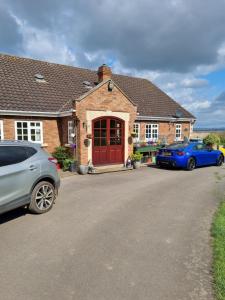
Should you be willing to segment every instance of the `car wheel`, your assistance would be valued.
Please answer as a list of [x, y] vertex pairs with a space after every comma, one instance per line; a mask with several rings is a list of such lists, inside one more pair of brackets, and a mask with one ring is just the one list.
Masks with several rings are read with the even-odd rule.
[[194, 158], [192, 157], [190, 158], [189, 159], [187, 165], [187, 170], [190, 171], [194, 170], [196, 166], [196, 162]]
[[54, 203], [56, 196], [56, 190], [54, 186], [50, 183], [46, 181], [42, 181], [37, 184], [34, 188], [31, 195], [31, 201], [28, 208], [32, 212], [37, 214], [41, 214], [49, 211], [52, 207]]
[[223, 154], [222, 156], [221, 154], [217, 160], [216, 164], [217, 166], [221, 166], [223, 164], [224, 160]]

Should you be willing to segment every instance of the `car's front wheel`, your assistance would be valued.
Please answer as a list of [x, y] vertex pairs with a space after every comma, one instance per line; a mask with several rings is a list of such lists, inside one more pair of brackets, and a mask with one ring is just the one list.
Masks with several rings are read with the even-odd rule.
[[222, 156], [221, 154], [217, 160], [216, 164], [217, 166], [221, 166], [223, 164], [224, 160], [223, 154]]
[[190, 171], [194, 170], [196, 166], [196, 162], [194, 158], [192, 157], [190, 158], [189, 159], [187, 165], [187, 170]]
[[31, 201], [29, 205], [29, 210], [34, 213], [39, 214], [45, 213], [51, 209], [54, 203], [56, 196], [56, 190], [54, 186], [49, 182], [45, 181], [42, 181], [37, 184], [34, 188], [31, 195]]

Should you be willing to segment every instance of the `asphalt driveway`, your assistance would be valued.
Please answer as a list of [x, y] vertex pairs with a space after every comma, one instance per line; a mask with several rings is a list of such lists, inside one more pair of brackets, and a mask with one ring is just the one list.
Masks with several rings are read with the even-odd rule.
[[225, 168], [210, 167], [198, 169], [192, 172], [144, 168], [139, 170], [99, 175], [77, 176], [64, 179], [57, 204], [50, 213], [39, 216], [27, 214], [21, 209], [0, 216], [0, 296], [1, 300], [71, 299], [80, 300], [178, 300], [188, 299], [205, 300], [213, 300], [210, 268], [211, 264], [210, 231], [211, 219], [223, 191]]

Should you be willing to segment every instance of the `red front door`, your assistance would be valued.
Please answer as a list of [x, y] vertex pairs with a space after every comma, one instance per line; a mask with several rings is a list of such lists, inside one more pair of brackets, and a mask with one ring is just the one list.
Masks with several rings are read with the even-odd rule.
[[115, 164], [124, 162], [124, 121], [116, 118], [110, 117], [103, 117], [105, 118], [100, 118], [93, 120], [92, 125], [93, 130], [92, 149], [92, 157], [94, 165]]

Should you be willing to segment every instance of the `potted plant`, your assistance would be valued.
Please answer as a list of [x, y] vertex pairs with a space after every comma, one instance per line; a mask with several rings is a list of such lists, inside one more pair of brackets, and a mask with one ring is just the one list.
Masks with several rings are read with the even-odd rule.
[[63, 164], [64, 160], [69, 159], [71, 158], [71, 154], [68, 148], [61, 146], [57, 147], [56, 147], [54, 152], [52, 154], [54, 158], [56, 158], [61, 168], [63, 168]]
[[133, 163], [133, 168], [136, 169], [140, 168], [141, 164], [141, 160], [143, 156], [143, 154], [139, 153], [134, 153], [131, 155], [132, 165]]
[[74, 159], [68, 158], [70, 159], [65, 159], [63, 162], [63, 171], [65, 171], [76, 172], [77, 170], [77, 161]]

